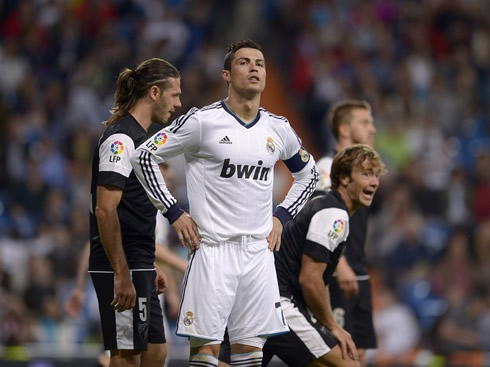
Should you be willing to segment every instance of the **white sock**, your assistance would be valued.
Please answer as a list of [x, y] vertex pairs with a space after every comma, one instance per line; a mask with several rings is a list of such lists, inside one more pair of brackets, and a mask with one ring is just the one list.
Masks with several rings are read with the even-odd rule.
[[218, 358], [217, 358], [210, 354], [195, 354], [190, 356], [189, 362], [189, 366], [204, 367], [217, 367], [218, 365]]
[[245, 367], [260, 367], [262, 364], [263, 352], [258, 350], [252, 352], [235, 354], [231, 354], [231, 366], [236, 367], [234, 366]]

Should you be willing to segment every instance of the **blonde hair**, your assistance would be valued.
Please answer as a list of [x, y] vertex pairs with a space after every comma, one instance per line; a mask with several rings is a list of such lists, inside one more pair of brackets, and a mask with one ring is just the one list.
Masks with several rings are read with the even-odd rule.
[[334, 156], [330, 173], [331, 188], [335, 190], [340, 186], [340, 179], [343, 177], [350, 177], [354, 167], [362, 164], [367, 159], [375, 168], [379, 168], [382, 173], [386, 167], [385, 166], [379, 154], [371, 147], [365, 144], [356, 144], [343, 149]]
[[333, 134], [335, 139], [339, 140], [339, 129], [342, 124], [350, 123], [352, 116], [352, 110], [357, 109], [365, 109], [371, 112], [371, 107], [368, 102], [361, 100], [357, 100], [347, 99], [337, 103], [332, 106], [328, 115], [328, 123]]

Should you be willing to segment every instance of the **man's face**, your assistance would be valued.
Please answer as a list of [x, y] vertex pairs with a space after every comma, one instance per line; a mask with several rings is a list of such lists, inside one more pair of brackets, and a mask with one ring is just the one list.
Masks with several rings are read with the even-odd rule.
[[165, 90], [160, 89], [160, 96], [156, 101], [152, 113], [152, 122], [163, 124], [167, 123], [172, 113], [176, 111], [174, 110], [181, 107], [180, 94], [181, 96], [180, 78], [170, 78], [168, 86]]
[[262, 52], [256, 49], [250, 48], [241, 48], [235, 53], [231, 63], [231, 71], [223, 71], [223, 77], [239, 95], [247, 96], [251, 96], [262, 93], [265, 87], [266, 79], [265, 61]]
[[379, 177], [381, 173], [381, 169], [373, 165], [372, 162], [366, 159], [359, 165], [354, 166], [352, 171], [350, 180], [347, 186], [348, 195], [351, 199], [352, 203], [358, 203], [363, 206], [369, 207], [371, 204], [375, 193], [379, 186]]
[[351, 111], [351, 119], [349, 127], [352, 144], [365, 144], [373, 146], [376, 129], [374, 125], [374, 120], [370, 111], [366, 109], [362, 108], [358, 108]]

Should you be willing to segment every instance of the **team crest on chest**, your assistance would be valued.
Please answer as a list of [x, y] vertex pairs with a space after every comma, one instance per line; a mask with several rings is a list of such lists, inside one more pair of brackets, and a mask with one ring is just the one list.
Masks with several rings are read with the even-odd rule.
[[266, 148], [268, 153], [273, 154], [275, 150], [275, 148], [274, 139], [272, 137], [268, 137], [267, 140]]
[[186, 312], [186, 314], [184, 318], [184, 325], [189, 326], [193, 323], [194, 319], [193, 318], [193, 312]]

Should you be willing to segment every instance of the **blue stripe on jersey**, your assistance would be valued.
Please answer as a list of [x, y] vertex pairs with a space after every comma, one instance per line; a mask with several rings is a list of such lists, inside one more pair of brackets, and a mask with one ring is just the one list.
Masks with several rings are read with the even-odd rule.
[[269, 116], [279, 120], [281, 120], [287, 123], [288, 123], [288, 119], [282, 116], [276, 115], [268, 111], [262, 107], [261, 106], [258, 110], [268, 114]]
[[186, 271], [184, 275], [184, 278], [182, 282], [181, 296], [181, 300], [180, 302], [178, 315], [177, 322], [176, 335], [180, 335], [178, 331], [179, 323], [180, 318], [182, 310], [182, 305], [184, 298], [187, 284], [189, 276], [196, 253], [196, 250], [193, 250], [190, 256], [190, 257]]
[[315, 165], [312, 169], [313, 177], [305, 189], [301, 194], [296, 200], [296, 201], [287, 208], [288, 212], [294, 217], [297, 213], [298, 212], [298, 208], [302, 206], [310, 196], [312, 192], [313, 192], [315, 188], [319, 178], [319, 174], [317, 170]]
[[254, 126], [260, 119], [260, 112], [259, 110], [253, 121], [247, 124], [248, 123], [243, 122], [234, 112], [229, 109], [224, 100], [222, 100], [221, 103], [225, 111], [229, 113], [232, 116], [243, 126], [248, 129]]
[[214, 109], [218, 109], [222, 108], [221, 101], [219, 101], [204, 107], [199, 111], [206, 111]]
[[170, 132], [176, 133], [184, 124], [188, 119], [191, 116], [197, 111], [197, 108], [192, 108], [187, 114], [180, 117], [176, 120], [175, 119], [175, 124], [169, 128]]
[[139, 162], [142, 169], [143, 175], [149, 189], [153, 196], [159, 199], [164, 205], [167, 209], [171, 207], [175, 202], [176, 200], [168, 199], [162, 189], [158, 186], [158, 182], [153, 167], [150, 162], [150, 153], [146, 151], [141, 151], [139, 158]]

